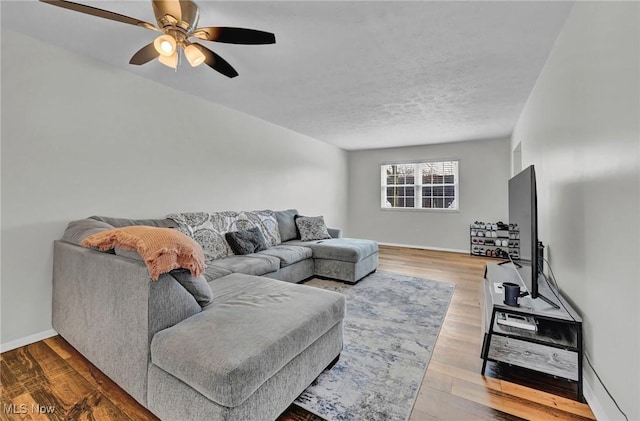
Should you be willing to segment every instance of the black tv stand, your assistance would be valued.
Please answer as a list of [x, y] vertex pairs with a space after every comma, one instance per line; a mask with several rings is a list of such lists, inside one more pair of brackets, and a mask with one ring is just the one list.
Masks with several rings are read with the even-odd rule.
[[550, 299], [539, 293], [538, 294], [536, 298], [540, 298], [541, 299], [556, 309], [560, 309], [560, 306], [558, 305], [554, 302], [550, 300]]
[[505, 264], [514, 263], [512, 264], [519, 268], [522, 268], [522, 265], [512, 260], [506, 260], [497, 264], [500, 265], [500, 266]]
[[[481, 372], [484, 376], [488, 361], [502, 363], [536, 371], [565, 381], [577, 388], [575, 398], [583, 403], [582, 372], [583, 349], [582, 338], [582, 319], [560, 293], [556, 294], [545, 281], [539, 283], [540, 291], [552, 300], [537, 294], [543, 300], [533, 299], [529, 296], [522, 297], [517, 307], [504, 304], [504, 292], [497, 287], [504, 282], [512, 282], [524, 286], [515, 268], [509, 265], [500, 265], [493, 263], [486, 266], [480, 301], [484, 339], [481, 353], [482, 363]], [[536, 326], [535, 330], [503, 324], [499, 321], [501, 314], [527, 317], [534, 320]]]

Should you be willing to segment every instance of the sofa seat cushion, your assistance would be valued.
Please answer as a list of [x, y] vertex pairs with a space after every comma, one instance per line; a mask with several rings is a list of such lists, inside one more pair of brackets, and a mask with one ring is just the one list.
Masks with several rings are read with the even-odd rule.
[[232, 273], [230, 270], [220, 267], [214, 266], [212, 263], [215, 261], [211, 260], [206, 262], [207, 267], [206, 267], [203, 275], [208, 283], [212, 282], [216, 279], [226, 276]]
[[297, 245], [307, 247], [313, 250], [313, 259], [320, 259], [333, 260], [356, 263], [378, 252], [378, 246], [377, 242], [370, 240], [346, 238], [333, 238], [329, 239], [303, 242], [298, 240], [289, 241], [284, 245]]
[[151, 344], [151, 363], [179, 379], [219, 405], [234, 407], [242, 403], [264, 383], [294, 358], [344, 318], [345, 310], [345, 298], [341, 294], [307, 286], [288, 283], [265, 278], [238, 274], [233, 274], [215, 280], [214, 299], [211, 305], [198, 314], [155, 334]]
[[307, 247], [292, 245], [278, 245], [280, 246], [271, 247], [258, 253], [275, 257], [280, 260], [280, 267], [285, 267], [303, 260], [312, 258], [312, 250]]
[[206, 266], [211, 266], [220, 269], [225, 269], [233, 273], [239, 273], [258, 276], [273, 272], [278, 270], [280, 266], [280, 260], [276, 257], [261, 254], [254, 253], [240, 256], [232, 256], [213, 260], [208, 262]]

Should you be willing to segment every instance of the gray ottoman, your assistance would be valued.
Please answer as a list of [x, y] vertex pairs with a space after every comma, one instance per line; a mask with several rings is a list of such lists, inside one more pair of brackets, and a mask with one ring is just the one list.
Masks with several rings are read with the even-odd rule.
[[275, 419], [341, 352], [345, 297], [340, 294], [311, 287], [278, 281], [267, 278], [238, 274], [232, 274], [212, 281], [210, 285], [214, 293], [214, 301], [200, 313], [156, 334], [151, 343], [151, 358], [149, 371], [148, 398], [149, 409], [164, 420], [207, 419], [223, 420], [260, 420]]
[[337, 279], [351, 283], [355, 283], [367, 275], [373, 272], [377, 269], [378, 254], [378, 246], [377, 242], [370, 240], [346, 238], [333, 238], [330, 239], [305, 242], [296, 241], [299, 245], [303, 245], [312, 249], [315, 267], [314, 272], [315, 275]]

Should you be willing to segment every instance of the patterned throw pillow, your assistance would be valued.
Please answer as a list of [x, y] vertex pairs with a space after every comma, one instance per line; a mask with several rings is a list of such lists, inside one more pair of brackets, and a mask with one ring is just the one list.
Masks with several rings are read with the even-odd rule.
[[192, 238], [202, 246], [207, 260], [217, 259], [229, 255], [232, 251], [228, 245], [224, 237], [224, 233], [214, 228], [212, 223], [210, 214], [203, 212], [193, 212], [189, 213], [179, 213], [167, 215], [167, 218], [171, 219], [178, 224], [177, 229]]
[[323, 216], [319, 216], [317, 217], [297, 217], [295, 220], [297, 226], [300, 233], [301, 241], [307, 241], [327, 239], [331, 238], [328, 232]]
[[[232, 232], [246, 230], [255, 227], [246, 217], [242, 212], [232, 211], [221, 211], [209, 214], [209, 221], [214, 229], [224, 237], [227, 232]], [[225, 243], [227, 248], [227, 256], [233, 255], [234, 253], [227, 241], [225, 239]]]
[[275, 212], [271, 210], [261, 210], [259, 211], [243, 212], [247, 219], [254, 226], [260, 230], [265, 238], [266, 242], [269, 247], [281, 244], [281, 237]]
[[247, 218], [243, 212], [231, 211], [222, 211], [209, 214], [209, 220], [211, 223], [213, 228], [222, 233], [244, 230], [255, 227]]
[[223, 234], [213, 229], [205, 228], [194, 230], [193, 235], [194, 240], [202, 246], [207, 260], [220, 258], [228, 255], [228, 246]]

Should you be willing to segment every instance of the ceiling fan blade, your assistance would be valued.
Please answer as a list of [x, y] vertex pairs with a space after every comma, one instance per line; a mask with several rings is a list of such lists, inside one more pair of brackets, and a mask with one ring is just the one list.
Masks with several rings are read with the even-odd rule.
[[202, 27], [195, 30], [192, 36], [205, 40], [225, 43], [254, 45], [261, 44], [275, 44], [275, 35], [272, 33], [251, 29], [231, 27]]
[[145, 64], [150, 61], [158, 57], [159, 54], [154, 46], [154, 43], [152, 42], [141, 49], [135, 53], [132, 57], [129, 62], [130, 64], [139, 65]]
[[238, 76], [237, 71], [226, 61], [221, 57], [215, 53], [204, 46], [198, 43], [193, 43], [205, 56], [205, 63], [211, 68], [230, 78]]
[[115, 21], [142, 27], [157, 31], [161, 31], [150, 23], [116, 13], [93, 7], [63, 0], [40, 0], [41, 2], [67, 9]]

